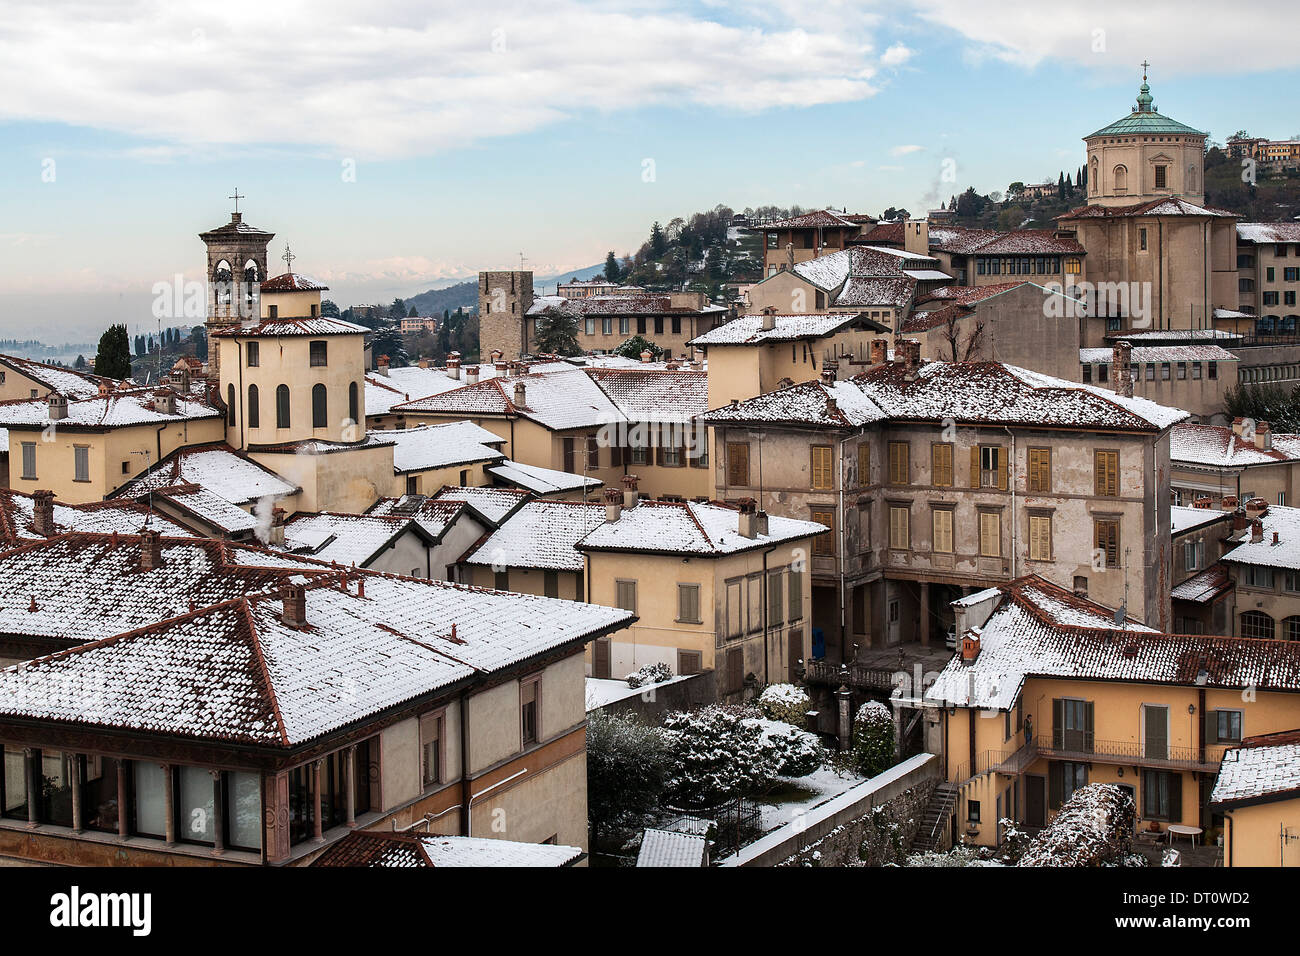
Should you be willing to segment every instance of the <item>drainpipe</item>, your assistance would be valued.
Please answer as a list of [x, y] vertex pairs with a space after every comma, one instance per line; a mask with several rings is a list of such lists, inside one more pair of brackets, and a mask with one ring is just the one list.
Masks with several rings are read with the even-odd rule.
[[1011, 541], [1012, 563], [1012, 580], [1018, 578], [1018, 521], [1015, 467], [1016, 460], [1015, 453], [1015, 436], [1008, 426], [1003, 426], [1010, 439], [1010, 457], [1008, 463], [1008, 485], [1011, 492]]
[[[839, 466], [837, 470], [838, 498], [838, 529], [839, 545], [837, 559], [839, 567], [840, 625], [841, 663], [845, 663], [845, 655], [849, 642], [847, 628], [847, 603], [845, 566], [846, 558], [846, 520], [844, 494], [844, 457], [843, 450], [846, 443], [853, 436], [847, 436], [840, 440], [838, 448]], [[809, 629], [811, 635], [811, 621]]]
[[470, 792], [469, 731], [468, 691], [462, 691], [459, 698], [461, 773], [461, 796], [459, 830], [462, 836], [470, 836], [470, 814], [472, 799]]

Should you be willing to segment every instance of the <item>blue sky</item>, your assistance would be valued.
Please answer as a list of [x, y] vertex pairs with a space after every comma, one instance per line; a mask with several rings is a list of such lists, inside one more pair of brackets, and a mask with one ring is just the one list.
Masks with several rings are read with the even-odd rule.
[[[152, 283], [200, 276], [204, 253], [195, 233], [226, 221], [237, 185], [248, 221], [277, 233], [274, 254], [291, 242], [300, 270], [326, 279], [341, 303], [386, 300], [525, 259], [541, 274], [579, 267], [637, 246], [651, 223], [722, 204], [840, 205], [877, 214], [892, 204], [918, 211], [971, 184], [982, 192], [1078, 169], [1084, 153], [1080, 137], [1128, 111], [1147, 57], [1157, 106], [1221, 140], [1238, 128], [1277, 138], [1300, 132], [1279, 91], [1300, 88], [1293, 38], [1300, 18], [1287, 4], [1230, 17], [1218, 3], [1102, 3], [1046, 15], [1038, 3], [925, 0], [902, 2], [619, 3], [573, 0], [518, 5], [484, 0], [470, 9], [384, 0], [366, 4], [200, 3], [106, 0], [92, 7], [8, 0], [0, 31], [0, 278], [0, 334], [29, 334], [50, 340], [88, 336], [113, 320], [148, 325]], [[939, 182], [943, 159], [956, 162], [956, 182]]]

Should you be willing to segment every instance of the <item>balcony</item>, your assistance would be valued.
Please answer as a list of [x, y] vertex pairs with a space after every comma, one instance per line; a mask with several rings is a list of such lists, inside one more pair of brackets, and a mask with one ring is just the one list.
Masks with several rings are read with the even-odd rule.
[[843, 685], [856, 689], [892, 692], [897, 683], [898, 669], [890, 669], [875, 667], [859, 662], [843, 665], [824, 660], [808, 660], [805, 666], [804, 680], [811, 683], [828, 684], [837, 686]]
[[1154, 769], [1204, 771], [1217, 771], [1226, 746], [1206, 746], [1203, 751], [1195, 747], [1177, 747], [1143, 742], [1136, 740], [1120, 741], [1095, 739], [1092, 734], [1080, 731], [1066, 731], [1055, 735], [1039, 735], [1036, 739], [1036, 756], [1076, 762], [1097, 762], [1131, 765]]

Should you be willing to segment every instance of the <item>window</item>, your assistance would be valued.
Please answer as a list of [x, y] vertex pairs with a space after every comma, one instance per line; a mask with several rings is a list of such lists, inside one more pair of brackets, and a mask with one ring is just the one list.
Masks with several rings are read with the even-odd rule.
[[1052, 763], [1049, 769], [1049, 801], [1051, 808], [1055, 809], [1068, 800], [1078, 790], [1087, 785], [1088, 779], [1088, 767], [1087, 763], [1069, 762]]
[[767, 624], [772, 627], [778, 627], [784, 623], [784, 594], [782, 588], [782, 573], [780, 568], [769, 572], [767, 579]]
[[1213, 710], [1208, 713], [1207, 727], [1211, 743], [1239, 743], [1242, 739], [1242, 723], [1243, 713], [1239, 710]]
[[908, 550], [910, 546], [910, 528], [909, 524], [910, 514], [908, 507], [895, 505], [890, 507], [890, 548], [894, 550]]
[[602, 320], [602, 335], [609, 335], [613, 334], [613, 317], [604, 317]]
[[258, 386], [254, 384], [250, 384], [248, 388], [246, 417], [247, 415], [247, 424], [249, 428], [258, 428], [260, 425], [260, 412], [259, 391]]
[[315, 384], [312, 389], [312, 428], [328, 428], [327, 399], [327, 392], [325, 384]]
[[524, 747], [535, 744], [541, 739], [540, 716], [540, 677], [520, 681], [520, 712], [521, 742]]
[[544, 596], [552, 598], [559, 598], [558, 576], [558, 572], [550, 569], [543, 570], [543, 586]]
[[309, 342], [309, 365], [312, 367], [323, 367], [327, 365], [327, 341], [320, 340]]
[[953, 550], [952, 530], [953, 526], [953, 510], [936, 508], [932, 510], [932, 550], [938, 553], [951, 554]]
[[1000, 446], [985, 446], [978, 446], [978, 487], [1007, 489], [1007, 463], [1004, 451]]
[[226, 422], [227, 426], [232, 427], [236, 424], [235, 387], [233, 383], [228, 385], [226, 400], [227, 407], [226, 418]]
[[175, 787], [176, 807], [176, 828], [178, 837], [185, 842], [213, 844], [215, 836], [214, 823], [215, 782], [210, 772], [206, 768], [191, 766], [177, 767], [177, 778]]
[[1256, 610], [1251, 610], [1242, 613], [1240, 621], [1240, 634], [1242, 638], [1265, 639], [1273, 639], [1275, 635], [1275, 624], [1273, 619], [1266, 613]]
[[857, 483], [860, 487], [870, 485], [870, 446], [865, 440], [858, 445], [857, 452]]
[[1293, 615], [1284, 619], [1282, 623], [1282, 636], [1285, 640], [1292, 641], [1300, 640], [1300, 616]]
[[89, 482], [90, 478], [89, 471], [89, 446], [81, 445], [76, 445], [74, 448], [74, 481], [83, 482]]
[[1052, 491], [1051, 448], [1031, 448], [1027, 451], [1027, 492], [1032, 493], [1048, 494]]
[[258, 367], [260, 364], [260, 344], [255, 341], [251, 341], [246, 344], [246, 363], [247, 367]]
[[1181, 797], [1182, 775], [1165, 771], [1144, 770], [1142, 774], [1142, 816], [1147, 819], [1174, 821], [1181, 820]]
[[1081, 273], [1081, 259], [1078, 257], [1067, 257], [1065, 260], [1065, 270], [1067, 274], [1076, 275]]
[[992, 512], [986, 511], [979, 514], [980, 541], [980, 554], [984, 557], [1001, 557], [1001, 516], [999, 512]]
[[637, 581], [621, 579], [616, 581], [616, 606], [622, 609], [633, 612], [637, 612]]
[[811, 513], [811, 520], [826, 526], [829, 530], [816, 536], [813, 541], [813, 551], [814, 555], [830, 556], [835, 554], [834, 530], [835, 526], [835, 511], [826, 508], [821, 509], [813, 509]]
[[977, 824], [981, 822], [981, 805], [979, 800], [967, 800], [967, 808], [968, 812], [967, 817], [968, 823]]
[[420, 718], [420, 732], [422, 756], [422, 779], [425, 787], [442, 783], [444, 778], [444, 716], [442, 712], [427, 714]]
[[494, 582], [493, 586], [495, 590], [501, 591], [505, 591], [509, 589], [509, 570], [494, 571]]
[[950, 487], [954, 484], [953, 465], [953, 443], [934, 443], [932, 447], [932, 484], [941, 487]]
[[1092, 379], [1092, 364], [1084, 364], [1082, 367], [1082, 379], [1083, 383], [1091, 383]]
[[1239, 583], [1246, 586], [1271, 590], [1274, 585], [1273, 569], [1269, 566], [1257, 565], [1244, 565], [1240, 573]]
[[1142, 227], [1139, 231], [1140, 246], [1140, 250], [1145, 251], [1148, 249], [1147, 229]]
[[285, 429], [290, 428], [290, 392], [287, 385], [278, 385], [276, 391], [276, 428]]
[[1030, 514], [1029, 519], [1029, 560], [1046, 561], [1052, 560], [1052, 517], [1048, 515], [1038, 515]]
[[36, 444], [33, 442], [22, 442], [22, 478], [34, 481], [37, 477], [36, 470]]
[[1204, 556], [1204, 541], [1202, 540], [1184, 542], [1184, 569], [1187, 571], [1193, 571], [1200, 570], [1203, 564]]
[[1167, 188], [1167, 167], [1163, 165], [1157, 165], [1155, 168], [1155, 188], [1159, 189], [1163, 189]]
[[895, 442], [891, 441], [888, 446], [889, 458], [889, 484], [894, 485], [905, 485], [909, 483], [909, 456], [910, 448], [907, 442]]
[[359, 390], [356, 381], [349, 383], [348, 408], [348, 417], [354, 423], [359, 424], [361, 420], [359, 410]]
[[[595, 469], [600, 467], [600, 448], [598, 436], [592, 435], [587, 438], [587, 467], [590, 469]], [[669, 465], [669, 462], [664, 463]]]
[[1094, 519], [1094, 541], [1096, 564], [1101, 568], [1112, 569], [1119, 567], [1120, 547], [1120, 523], [1118, 519]]
[[677, 585], [678, 593], [678, 622], [700, 624], [700, 588], [698, 584], [682, 584]]
[[132, 761], [133, 788], [134, 804], [130, 830], [134, 834], [161, 838], [166, 836], [166, 829], [165, 772], [161, 766], [152, 762]]
[[833, 448], [828, 445], [813, 445], [811, 449], [811, 488], [815, 490], [831, 490], [834, 486], [833, 463]]
[[630, 320], [628, 316], [619, 316], [619, 333], [623, 335], [629, 334], [630, 328]]
[[803, 615], [803, 586], [804, 572], [796, 571], [792, 566], [787, 577], [788, 591], [788, 610], [790, 623], [799, 620]]
[[744, 487], [749, 485], [749, 445], [745, 443], [738, 443], [728, 442], [726, 446], [727, 456], [727, 485]]
[[1094, 452], [1094, 487], [1095, 495], [1105, 497], [1117, 497], [1119, 493], [1118, 460], [1118, 452], [1098, 450]]

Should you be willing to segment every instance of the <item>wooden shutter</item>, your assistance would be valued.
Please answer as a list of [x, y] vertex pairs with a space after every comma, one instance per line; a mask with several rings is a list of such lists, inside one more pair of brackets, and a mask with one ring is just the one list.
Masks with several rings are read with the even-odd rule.
[[1084, 726], [1085, 739], [1084, 744], [1086, 751], [1090, 753], [1094, 751], [1094, 730], [1095, 726], [1094, 715], [1095, 708], [1093, 702], [1090, 701], [1085, 704], [1085, 728]]
[[727, 443], [727, 482], [729, 486], [746, 487], [749, 483], [749, 461], [748, 457], [749, 445], [741, 443]]
[[907, 550], [909, 546], [909, 513], [907, 508], [893, 505], [890, 509], [890, 548], [897, 550]]
[[1182, 822], [1182, 793], [1183, 775], [1176, 773], [1166, 773], [1168, 784], [1169, 822]]
[[1057, 809], [1063, 801], [1064, 777], [1063, 764], [1054, 761], [1049, 767], [1049, 807], [1053, 810]]
[[811, 446], [811, 469], [812, 479], [811, 488], [819, 490], [830, 489], [834, 487], [833, 479], [832, 452], [831, 446], [818, 446]]
[[1053, 748], [1060, 749], [1064, 746], [1064, 700], [1057, 698], [1052, 700], [1052, 732]]
[[1030, 541], [1030, 559], [1046, 561], [1051, 560], [1052, 548], [1052, 520], [1050, 516], [1042, 515], [1031, 515], [1029, 519]]
[[980, 520], [980, 554], [985, 557], [1001, 557], [1001, 526], [1000, 515], [995, 512], [981, 512], [979, 516]]
[[803, 616], [803, 593], [802, 589], [803, 573], [792, 568], [788, 576], [788, 603], [789, 617], [791, 621], [797, 620]]
[[1118, 452], [1097, 450], [1095, 454], [1095, 495], [1113, 497], [1118, 495], [1119, 491], [1118, 470]]
[[571, 437], [566, 437], [562, 439], [563, 449], [563, 470], [570, 473], [575, 473], [575, 456], [574, 439]]
[[728, 649], [726, 659], [726, 681], [727, 693], [738, 693], [743, 689], [744, 679], [744, 662], [743, 649], [739, 647]]
[[587, 465], [589, 470], [598, 468], [600, 464], [599, 460], [600, 456], [600, 451], [598, 438], [594, 435], [587, 438]]
[[1009, 486], [1009, 459], [1010, 457], [1006, 448], [1000, 447], [995, 449], [998, 463], [997, 472], [998, 489], [1002, 490], [1007, 490]]
[[619, 580], [616, 585], [618, 606], [622, 609], [636, 613], [636, 582], [628, 580]]
[[1052, 484], [1051, 475], [1051, 450], [1047, 448], [1030, 448], [1028, 452], [1028, 491], [1038, 493], [1050, 493]]
[[970, 487], [977, 488], [981, 487], [980, 478], [981, 470], [980, 449], [980, 445], [972, 445], [970, 449]]
[[593, 643], [593, 678], [608, 679], [611, 675], [611, 642], [609, 638], [600, 638]]
[[1204, 716], [1204, 735], [1207, 744], [1214, 745], [1219, 743], [1218, 734], [1218, 710], [1208, 710]]
[[860, 486], [865, 486], [870, 484], [870, 446], [865, 440], [859, 443], [857, 450], [857, 484]]
[[788, 677], [790, 681], [794, 681], [801, 661], [805, 658], [802, 628], [791, 629], [788, 638], [788, 666], [789, 670]]
[[910, 476], [909, 445], [904, 442], [889, 442], [889, 483], [893, 485], [905, 485], [909, 483]]
[[835, 537], [834, 533], [835, 515], [833, 511], [819, 510], [814, 510], [811, 515], [811, 521], [827, 526], [830, 530], [816, 535], [813, 540], [813, 553], [821, 555], [831, 555], [835, 553]]
[[937, 509], [932, 512], [932, 519], [933, 531], [932, 550], [941, 553], [952, 553], [953, 549], [952, 532], [953, 512], [946, 509]]
[[1113, 568], [1118, 566], [1119, 538], [1119, 521], [1112, 519], [1095, 519], [1095, 547], [1102, 552], [1107, 568]]
[[699, 585], [687, 584], [678, 584], [679, 609], [678, 617], [681, 622], [699, 622]]

